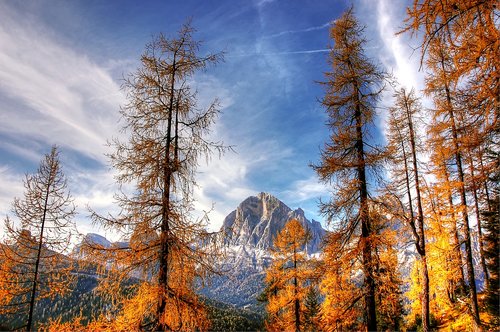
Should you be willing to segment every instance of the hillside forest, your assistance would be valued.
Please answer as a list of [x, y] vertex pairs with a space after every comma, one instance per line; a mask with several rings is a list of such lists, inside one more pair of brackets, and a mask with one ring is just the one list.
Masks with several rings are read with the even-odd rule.
[[[93, 224], [117, 233], [127, 241], [108, 247], [89, 242], [73, 250], [76, 232], [74, 199], [69, 192], [57, 145], [42, 158], [36, 173], [25, 175], [23, 196], [12, 200], [12, 213], [4, 219], [5, 237], [0, 246], [0, 330], [51, 331], [197, 331], [255, 329], [273, 331], [495, 331], [500, 329], [500, 236], [500, 154], [500, 38], [498, 1], [470, 0], [460, 1], [414, 0], [398, 33], [411, 35], [420, 42], [418, 50], [426, 87], [421, 91], [404, 87], [367, 55], [364, 31], [352, 7], [333, 20], [330, 29], [329, 70], [320, 84], [325, 90], [320, 102], [326, 114], [329, 139], [322, 145], [318, 161], [311, 164], [320, 181], [331, 189], [331, 197], [318, 203], [329, 232], [323, 238], [321, 254], [313, 257], [303, 251], [311, 235], [297, 220], [291, 219], [275, 238], [271, 262], [265, 272], [265, 288], [259, 297], [266, 314], [256, 327], [214, 324], [214, 307], [227, 316], [230, 310], [199, 295], [198, 288], [224, 272], [216, 262], [224, 261], [224, 235], [207, 232], [208, 216], [196, 217], [194, 193], [199, 163], [234, 149], [210, 135], [221, 111], [217, 98], [202, 110], [197, 104], [197, 92], [191, 85], [197, 73], [223, 63], [224, 53], [200, 54], [200, 45], [190, 20], [183, 25], [176, 36], [156, 35], [145, 47], [137, 69], [125, 77], [122, 87], [128, 102], [120, 107], [125, 140], [111, 139], [109, 161], [120, 189], [115, 196], [120, 213], [104, 215], [88, 207]], [[85, 276], [95, 276], [92, 298], [82, 298], [70, 307], [59, 307], [48, 320], [41, 320], [34, 309], [73, 294], [86, 281]], [[392, 94], [386, 113], [385, 144], [375, 137], [374, 131], [381, 115], [381, 100]], [[415, 253], [409, 273], [403, 273], [400, 260], [405, 249]]]

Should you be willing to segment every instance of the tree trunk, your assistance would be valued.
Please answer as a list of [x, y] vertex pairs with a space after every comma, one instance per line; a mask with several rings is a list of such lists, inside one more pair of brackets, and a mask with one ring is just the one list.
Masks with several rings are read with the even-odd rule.
[[[299, 332], [300, 330], [300, 303], [298, 297], [298, 284], [297, 275], [295, 275], [294, 280], [294, 304], [295, 328], [295, 332]], [[296, 249], [294, 246], [294, 273], [297, 274], [297, 264]]]
[[168, 268], [170, 251], [170, 223], [169, 219], [170, 215], [170, 189], [172, 177], [172, 168], [170, 155], [172, 146], [172, 128], [175, 85], [176, 61], [176, 53], [174, 53], [170, 86], [169, 96], [167, 132], [165, 138], [165, 149], [163, 171], [162, 218], [160, 240], [159, 273], [158, 278], [160, 291], [158, 309], [157, 308], [158, 329], [161, 331], [166, 331], [172, 328], [166, 325], [163, 318], [166, 308], [167, 299], [169, 295], [168, 276]]
[[52, 184], [52, 180], [55, 176], [55, 170], [54, 159], [51, 159], [50, 168], [50, 174], [46, 189], [44, 200], [43, 214], [42, 219], [40, 231], [40, 235], [38, 245], [36, 262], [35, 263], [35, 268], [29, 306], [29, 310], [26, 328], [28, 332], [32, 330], [33, 326], [33, 314], [34, 310], [38, 279], [39, 266], [41, 258], [41, 254], [43, 242], [43, 234], [44, 230], [47, 211], [48, 199], [49, 199], [50, 187]]
[[367, 325], [368, 331], [377, 331], [376, 315], [375, 282], [373, 274], [373, 269], [371, 241], [370, 237], [371, 233], [371, 228], [369, 216], [368, 197], [368, 192], [367, 188], [363, 141], [361, 111], [358, 102], [355, 110], [356, 128], [356, 135], [357, 163], [358, 161], [357, 169], [359, 185], [360, 201], [360, 207], [359, 216], [361, 223], [362, 232], [361, 237], [363, 260], [363, 264], [367, 293], [365, 298]]
[[489, 274], [487, 269], [486, 262], [484, 254], [483, 237], [482, 230], [482, 223], [480, 214], [479, 201], [477, 190], [478, 190], [474, 172], [474, 164], [471, 155], [469, 159], [471, 176], [473, 198], [474, 200], [475, 214], [477, 222], [477, 231], [478, 241], [480, 253], [480, 261], [481, 267], [483, 271], [484, 277], [484, 285], [483, 289], [488, 289], [489, 279]]
[[426, 247], [423, 211], [421, 197], [419, 176], [417, 158], [415, 136], [412, 117], [407, 104], [406, 107], [409, 129], [409, 134], [413, 166], [413, 171], [415, 179], [416, 200], [418, 213], [417, 218], [419, 235], [417, 239], [418, 244], [417, 249], [421, 257], [421, 261], [423, 266], [422, 271], [423, 284], [422, 293], [422, 317], [423, 331], [425, 332], [430, 331], [430, 314], [429, 283], [429, 279], [426, 254]]
[[[457, 129], [455, 121], [453, 106], [449, 89], [447, 82], [444, 84], [448, 106], [448, 113], [450, 118], [454, 151], [459, 183], [459, 192], [462, 211], [464, 239], [466, 259], [467, 278], [469, 283], [471, 306], [473, 318], [476, 325], [480, 326], [481, 322], [480, 321], [474, 272], [471, 243], [469, 221], [466, 195], [463, 168]], [[444, 60], [441, 61], [443, 72], [445, 72]]]
[[[455, 249], [454, 251], [455, 260], [460, 266], [459, 272], [460, 272], [458, 283], [458, 292], [464, 295], [465, 291], [465, 277], [463, 269], [464, 264], [462, 255], [461, 250], [461, 246], [458, 231], [456, 217], [452, 195], [450, 188], [450, 181], [448, 172], [445, 164], [442, 165], [444, 173], [447, 189], [447, 195], [448, 203], [450, 210], [452, 214], [451, 221], [452, 225], [453, 245]], [[453, 303], [457, 300], [454, 298], [449, 298]]]

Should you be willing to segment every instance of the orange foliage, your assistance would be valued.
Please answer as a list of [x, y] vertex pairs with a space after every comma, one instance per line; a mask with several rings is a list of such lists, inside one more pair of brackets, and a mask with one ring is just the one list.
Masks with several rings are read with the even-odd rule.
[[311, 262], [304, 251], [306, 245], [310, 238], [309, 234], [297, 219], [292, 219], [285, 226], [277, 236], [274, 241], [273, 258], [273, 262], [266, 272], [266, 280], [269, 291], [267, 295], [268, 301], [267, 310], [269, 317], [267, 324], [268, 330], [275, 331], [299, 331], [304, 328], [306, 311], [304, 305], [304, 301], [307, 295], [308, 290], [308, 283], [313, 276]]

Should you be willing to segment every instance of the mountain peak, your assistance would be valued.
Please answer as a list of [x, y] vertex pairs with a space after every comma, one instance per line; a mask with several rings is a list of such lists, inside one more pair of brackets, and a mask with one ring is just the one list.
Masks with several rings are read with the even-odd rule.
[[293, 210], [273, 195], [262, 191], [255, 196], [251, 196], [242, 201], [235, 210], [228, 214], [224, 221], [219, 235], [223, 237], [227, 249], [223, 264], [229, 275], [220, 277], [213, 281], [212, 286], [204, 288], [203, 294], [221, 301], [242, 307], [258, 308], [262, 306], [256, 301], [257, 296], [262, 293], [264, 287], [265, 269], [271, 264], [273, 243], [275, 238], [289, 220], [296, 219], [311, 233], [311, 240], [304, 249], [309, 256], [316, 253], [320, 250], [321, 242], [326, 232], [318, 222], [310, 222], [305, 216], [304, 211], [300, 208]]
[[318, 251], [321, 239], [325, 232], [320, 224], [311, 223], [305, 216], [304, 212], [300, 207], [294, 211], [276, 197], [268, 193], [262, 192], [255, 196], [251, 196], [242, 201], [235, 210], [230, 213], [225, 219], [221, 230], [226, 234], [225, 242], [229, 245], [239, 246], [251, 250], [254, 248], [264, 250], [272, 248], [274, 239], [289, 220], [296, 219], [300, 221], [304, 227], [308, 228], [313, 234], [313, 239], [307, 248], [310, 253]]

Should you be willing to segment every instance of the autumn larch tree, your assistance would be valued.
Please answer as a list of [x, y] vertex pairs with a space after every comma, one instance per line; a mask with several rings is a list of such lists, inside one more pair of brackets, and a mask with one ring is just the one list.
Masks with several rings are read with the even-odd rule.
[[24, 182], [24, 198], [15, 198], [13, 204], [13, 212], [15, 219], [5, 218], [6, 240], [0, 247], [1, 274], [3, 279], [0, 283], [1, 293], [6, 292], [8, 301], [1, 301], [0, 313], [5, 314], [25, 315], [25, 325], [21, 327], [29, 331], [36, 329], [37, 318], [34, 309], [37, 302], [43, 299], [56, 297], [69, 291], [74, 279], [72, 272], [74, 268], [68, 258], [62, 254], [68, 253], [68, 248], [71, 244], [71, 237], [76, 234], [76, 228], [72, 219], [75, 214], [75, 207], [67, 187], [66, 179], [62, 171], [58, 149], [54, 146], [49, 154], [45, 155], [40, 164], [37, 173], [26, 175]]
[[423, 331], [430, 331], [429, 296], [429, 277], [427, 264], [424, 216], [420, 185], [421, 179], [419, 163], [417, 151], [422, 148], [418, 133], [417, 118], [422, 110], [419, 101], [412, 89], [409, 93], [403, 88], [395, 92], [395, 105], [389, 109], [389, 123], [388, 148], [390, 155], [392, 178], [392, 192], [400, 208], [389, 212], [402, 211], [396, 217], [401, 218], [410, 229], [417, 252], [421, 260], [422, 282], [422, 325]]
[[[449, 157], [449, 146], [442, 137], [436, 136], [426, 142], [430, 152], [428, 166], [436, 182], [424, 186], [425, 196], [423, 201], [429, 226], [427, 230], [429, 234], [428, 238], [433, 247], [438, 248], [441, 252], [433, 253], [427, 256], [435, 256], [432, 264], [428, 261], [429, 266], [434, 264], [433, 271], [445, 269], [442, 274], [448, 276], [434, 281], [434, 285], [441, 283], [447, 284], [442, 287], [447, 289], [446, 297], [451, 305], [456, 303], [459, 297], [465, 295], [465, 276], [463, 268], [465, 264], [461, 248], [461, 237], [459, 233], [460, 216], [459, 205], [453, 200], [458, 184], [456, 180], [452, 179], [450, 169], [451, 163]], [[431, 293], [437, 294], [436, 285]], [[438, 261], [434, 260], [437, 256]]]
[[[324, 297], [320, 312], [321, 331], [346, 331], [367, 329], [364, 321], [365, 309], [363, 303], [364, 295], [364, 289], [358, 286], [363, 283], [362, 268], [362, 248], [357, 241], [345, 242], [344, 232], [335, 230], [327, 234], [326, 244], [321, 269], [322, 276], [320, 289]], [[398, 272], [398, 261], [396, 247], [396, 234], [390, 221], [384, 217], [385, 211], [381, 210], [380, 206], [372, 203], [370, 211], [373, 231], [371, 239], [373, 254], [374, 278], [376, 283], [377, 323], [377, 330], [398, 330], [401, 322], [403, 310], [401, 291], [402, 282]], [[359, 239], [362, 235], [358, 232], [351, 236]]]
[[413, 6], [408, 8], [405, 30], [422, 36], [422, 61], [427, 56], [430, 50], [430, 45], [437, 40], [446, 37], [446, 52], [450, 55], [455, 66], [450, 74], [454, 80], [463, 82], [475, 101], [472, 105], [471, 112], [481, 112], [487, 120], [486, 125], [494, 127], [500, 115], [500, 77], [498, 73], [500, 66], [500, 31], [498, 23], [499, 15], [497, 1], [481, 0], [450, 0], [446, 1], [434, 0], [413, 0]]
[[[332, 131], [329, 142], [322, 148], [320, 164], [313, 166], [322, 181], [334, 184], [335, 193], [331, 201], [321, 203], [321, 210], [330, 220], [334, 218], [340, 219], [343, 237], [342, 242], [347, 243], [358, 240], [362, 250], [364, 280], [363, 285], [366, 311], [365, 317], [368, 330], [377, 330], [375, 287], [373, 251], [371, 240], [372, 230], [369, 209], [370, 190], [369, 170], [378, 165], [383, 157], [383, 153], [374, 144], [370, 144], [369, 132], [373, 129], [373, 120], [375, 116], [375, 107], [383, 88], [384, 74], [364, 55], [365, 40], [363, 36], [363, 28], [358, 23], [351, 8], [335, 21], [330, 30], [330, 35], [334, 42], [330, 55], [331, 72], [326, 73], [326, 93], [322, 102], [329, 116], [328, 125]], [[358, 239], [352, 236], [360, 228], [361, 235]]]
[[305, 320], [306, 310], [304, 302], [309, 288], [308, 283], [311, 278], [313, 273], [309, 259], [305, 252], [305, 248], [310, 238], [310, 234], [301, 224], [298, 220], [292, 218], [278, 234], [273, 243], [273, 261], [270, 267], [266, 271], [266, 282], [270, 291], [266, 293], [268, 302], [267, 307], [269, 318], [267, 326], [269, 330], [275, 331], [303, 331], [305, 326]]
[[[465, 112], [457, 103], [457, 83], [450, 76], [454, 66], [451, 56], [444, 45], [444, 38], [436, 38], [431, 42], [426, 64], [431, 71], [426, 78], [426, 93], [434, 99], [434, 109], [432, 110], [433, 122], [430, 127], [430, 134], [434, 137], [434, 142], [441, 142], [450, 146], [444, 151], [444, 158], [448, 160], [452, 159], [456, 174], [457, 185], [456, 192], [460, 202], [460, 211], [464, 241], [466, 274], [469, 288], [472, 316], [476, 325], [480, 326], [480, 321], [472, 253], [472, 249], [466, 187], [465, 181], [464, 158], [466, 147], [463, 141], [465, 126], [459, 114]], [[443, 141], [435, 138], [437, 136], [441, 137]]]
[[197, 218], [193, 215], [193, 194], [196, 171], [200, 157], [208, 157], [215, 151], [221, 153], [227, 149], [221, 143], [208, 140], [206, 136], [220, 112], [217, 100], [204, 109], [197, 106], [197, 95], [192, 86], [195, 73], [222, 60], [222, 53], [198, 56], [200, 43], [192, 38], [194, 30], [188, 22], [181, 29], [177, 37], [170, 39], [161, 34], [148, 43], [141, 58], [141, 66], [124, 81], [123, 88], [127, 94], [128, 102], [120, 111], [125, 124], [122, 131], [129, 135], [128, 141], [114, 140], [111, 145], [116, 149], [110, 156], [112, 166], [118, 171], [117, 182], [122, 186], [135, 188], [116, 196], [122, 211], [120, 215], [107, 217], [92, 213], [94, 221], [119, 233], [130, 242], [128, 247], [99, 250], [104, 248], [88, 248], [94, 257], [100, 257], [100, 262], [106, 262], [103, 292], [117, 294], [121, 284], [131, 276], [141, 275], [141, 285], [121, 301], [122, 310], [115, 322], [120, 322], [119, 329], [142, 328], [160, 330], [190, 330], [207, 328], [207, 320], [194, 289], [196, 278], [214, 267], [208, 259], [213, 253], [208, 245], [205, 217]]

